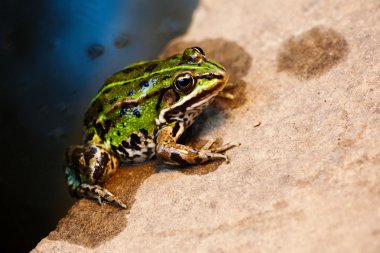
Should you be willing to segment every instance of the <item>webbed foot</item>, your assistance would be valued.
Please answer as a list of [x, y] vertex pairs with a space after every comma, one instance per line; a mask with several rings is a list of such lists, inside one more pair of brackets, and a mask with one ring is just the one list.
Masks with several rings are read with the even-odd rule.
[[[241, 143], [233, 143], [235, 142], [228, 143], [216, 148], [211, 148], [214, 143], [215, 143], [216, 139], [212, 139], [208, 141], [200, 150], [207, 150], [214, 154], [217, 153], [221, 153], [235, 147], [237, 147], [241, 145]], [[229, 157], [223, 154], [219, 154], [222, 155], [228, 164], [230, 160]]]
[[240, 145], [241, 144], [235, 143], [229, 143], [215, 149], [211, 148], [215, 140], [211, 140], [206, 143], [203, 147], [199, 149], [184, 145], [176, 143], [176, 140], [173, 136], [173, 125], [168, 125], [158, 131], [157, 137], [156, 154], [157, 158], [164, 163], [169, 164], [176, 165], [199, 164], [219, 159], [225, 159], [228, 163], [229, 159], [226, 155], [220, 153], [227, 150]]

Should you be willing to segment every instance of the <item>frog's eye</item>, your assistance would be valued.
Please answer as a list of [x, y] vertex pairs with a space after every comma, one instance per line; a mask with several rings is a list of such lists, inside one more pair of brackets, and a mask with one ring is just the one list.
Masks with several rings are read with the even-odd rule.
[[204, 51], [199, 47], [194, 47], [192, 48], [188, 48], [184, 51], [182, 59], [186, 62], [190, 64], [196, 64], [201, 62], [205, 57]]
[[195, 85], [195, 80], [193, 76], [188, 72], [184, 72], [177, 75], [174, 81], [174, 85], [177, 90], [186, 94], [188, 94], [194, 89]]

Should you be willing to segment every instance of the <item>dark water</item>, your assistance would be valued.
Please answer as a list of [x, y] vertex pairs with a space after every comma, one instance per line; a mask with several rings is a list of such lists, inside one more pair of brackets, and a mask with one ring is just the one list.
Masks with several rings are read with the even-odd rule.
[[63, 166], [63, 158], [65, 149], [68, 145], [80, 142], [83, 115], [91, 99], [107, 76], [133, 62], [155, 58], [166, 43], [186, 30], [198, 0], [174, 0], [152, 1], [145, 0], [125, 1], [76, 0], [64, 1], [53, 0], [27, 1], [1, 0], [0, 5], [0, 84], [1, 104], [0, 108], [1, 142], [0, 179], [2, 220], [1, 225], [2, 233], [0, 247], [1, 252], [23, 252], [32, 249], [40, 239], [56, 226], [57, 222], [67, 211], [74, 201], [69, 195], [64, 181]]

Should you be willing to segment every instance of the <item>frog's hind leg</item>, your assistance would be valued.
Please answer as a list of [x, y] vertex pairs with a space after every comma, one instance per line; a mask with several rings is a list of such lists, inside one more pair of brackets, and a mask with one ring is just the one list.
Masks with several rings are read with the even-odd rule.
[[107, 202], [115, 204], [126, 209], [126, 205], [119, 199], [106, 189], [100, 186], [105, 182], [114, 174], [118, 167], [118, 159], [115, 157], [101, 146], [91, 144], [83, 146], [73, 146], [69, 148], [66, 154], [67, 167], [65, 171], [68, 185], [71, 193], [77, 197], [85, 197], [96, 200], [101, 204]]

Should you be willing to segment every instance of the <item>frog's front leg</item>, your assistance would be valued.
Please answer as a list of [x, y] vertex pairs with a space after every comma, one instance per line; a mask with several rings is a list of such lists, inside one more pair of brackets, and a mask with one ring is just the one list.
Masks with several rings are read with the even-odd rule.
[[116, 157], [99, 145], [88, 144], [83, 146], [73, 146], [69, 148], [66, 154], [67, 167], [65, 172], [70, 191], [75, 197], [86, 197], [91, 199], [95, 199], [101, 204], [105, 201], [111, 203], [113, 203], [121, 207], [126, 208], [126, 205], [109, 191], [101, 186], [105, 182], [114, 174], [118, 167], [118, 161]]
[[203, 148], [199, 149], [184, 145], [176, 143], [176, 139], [173, 124], [164, 127], [158, 131], [157, 136], [156, 143], [156, 155], [160, 161], [166, 164], [178, 165], [195, 164], [199, 164], [214, 160], [221, 159], [228, 160], [228, 157], [226, 155], [219, 153], [240, 145], [236, 143], [227, 144], [219, 148], [215, 149], [208, 149], [212, 146], [213, 141], [207, 143]]

